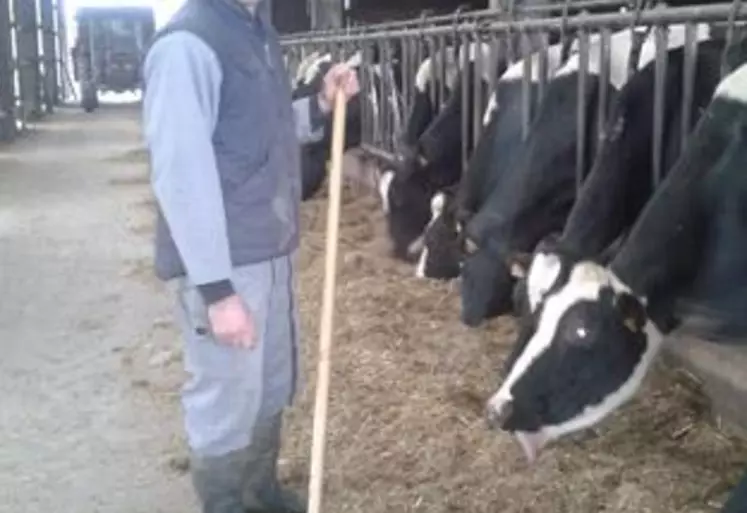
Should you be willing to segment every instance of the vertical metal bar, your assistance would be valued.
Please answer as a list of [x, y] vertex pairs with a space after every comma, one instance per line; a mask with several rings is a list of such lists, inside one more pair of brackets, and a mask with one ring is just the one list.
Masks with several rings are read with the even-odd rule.
[[375, 83], [372, 76], [372, 66], [371, 49], [369, 44], [363, 43], [363, 49], [361, 73], [363, 84], [361, 85], [362, 99], [366, 100], [362, 104], [362, 142], [372, 145], [375, 144], [374, 133], [374, 105], [376, 90]]
[[696, 31], [696, 27], [694, 23], [688, 22], [685, 26], [684, 56], [683, 75], [683, 87], [681, 127], [681, 142], [683, 149], [689, 137], [691, 123], [692, 109], [692, 100], [694, 92], [694, 86], [697, 57], [697, 42], [695, 39]]
[[475, 55], [474, 64], [474, 78], [473, 83], [474, 87], [473, 98], [473, 125], [472, 142], [470, 150], [474, 150], [475, 145], [481, 134], [483, 105], [482, 93], [484, 85], [483, 76], [483, 67], [485, 63], [483, 61], [483, 43], [478, 34], [474, 34]]
[[[434, 79], [439, 76], [438, 65], [443, 67], [445, 63], [436, 63], [440, 56], [436, 50], [434, 40], [431, 36], [426, 39], [429, 50], [431, 73], [431, 77]], [[437, 88], [432, 86], [431, 85], [430, 95], [431, 103], [435, 111], [437, 111], [440, 104], [437, 95]]]
[[402, 92], [404, 112], [407, 113], [411, 110], [411, 90], [413, 86], [412, 81], [411, 63], [412, 57], [410, 51], [410, 39], [408, 35], [402, 38], [401, 46], [402, 48], [402, 61], [401, 65], [402, 83]]
[[497, 36], [497, 34], [491, 34], [490, 41], [490, 48], [489, 52], [490, 66], [495, 66], [489, 76], [488, 90], [490, 95], [492, 95], [495, 89], [498, 76], [498, 72], [499, 58], [501, 50], [500, 45], [500, 41]]
[[391, 118], [393, 105], [391, 103], [391, 91], [389, 71], [391, 65], [390, 44], [390, 40], [387, 39], [381, 43], [381, 68], [380, 66], [382, 85], [382, 110], [383, 114], [382, 123], [382, 137], [383, 147], [386, 151], [392, 149], [390, 142], [392, 133]]
[[[462, 121], [461, 125], [462, 161], [462, 172], [467, 169], [469, 154], [468, 142], [469, 122], [469, 118], [468, 114], [470, 109], [469, 102], [469, 76], [467, 68], [468, 66], [468, 50], [467, 52], [468, 37], [465, 32], [461, 36], [461, 46], [466, 50], [460, 53], [462, 57], [459, 66], [461, 70], [461, 115]], [[454, 56], [457, 57], [458, 53]]]
[[[549, 71], [548, 69], [549, 65], [548, 61], [549, 41], [548, 35], [545, 31], [541, 36], [541, 40], [537, 55], [537, 70], [538, 70], [536, 79], [538, 83], [536, 99], [536, 106], [539, 107], [545, 92], [548, 79]], [[531, 59], [532, 55], [530, 54], [526, 59]]]
[[577, 133], [576, 156], [576, 183], [577, 189], [581, 187], [584, 177], [584, 171], [585, 163], [584, 159], [585, 153], [586, 115], [586, 109], [585, 96], [589, 62], [589, 35], [586, 29], [579, 30], [579, 69], [577, 95]]
[[655, 46], [655, 68], [653, 128], [653, 184], [655, 188], [661, 181], [662, 170], [663, 134], [665, 95], [665, 87], [667, 56], [667, 32], [665, 27], [661, 25], [654, 26]]
[[[522, 120], [522, 138], [526, 139], [528, 135], [531, 121], [531, 81], [532, 59], [526, 57], [523, 61], [522, 90], [521, 104]], [[522, 54], [526, 52], [525, 46], [528, 45], [528, 38], [526, 33], [522, 31], [519, 35]]]
[[447, 62], [451, 62], [447, 55], [447, 44], [445, 36], [441, 36], [437, 39], [433, 39], [437, 48], [439, 64], [438, 69], [438, 90], [437, 97], [438, 99], [436, 104], [440, 110], [445, 102], [446, 96], [446, 82], [448, 78], [447, 67]]
[[603, 140], [606, 136], [607, 110], [607, 105], [609, 90], [609, 78], [611, 71], [610, 61], [611, 55], [611, 32], [608, 26], [601, 29], [600, 46], [600, 87], [598, 100], [598, 111], [597, 109], [598, 118], [599, 140]]

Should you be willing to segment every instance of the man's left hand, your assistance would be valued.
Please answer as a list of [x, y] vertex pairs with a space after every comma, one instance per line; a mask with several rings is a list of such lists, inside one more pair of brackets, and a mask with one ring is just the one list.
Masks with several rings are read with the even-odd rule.
[[338, 91], [342, 91], [347, 101], [359, 92], [360, 88], [356, 72], [349, 65], [342, 63], [333, 65], [324, 77], [321, 90], [318, 97], [321, 110], [325, 113], [329, 113], [333, 108], [336, 96]]

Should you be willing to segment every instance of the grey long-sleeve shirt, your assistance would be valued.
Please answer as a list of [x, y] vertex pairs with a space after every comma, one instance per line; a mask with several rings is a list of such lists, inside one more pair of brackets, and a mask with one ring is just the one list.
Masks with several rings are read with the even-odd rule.
[[[191, 282], [198, 286], [208, 305], [234, 292], [230, 282], [232, 269], [221, 186], [212, 144], [212, 134], [217, 122], [222, 74], [218, 58], [210, 47], [195, 35], [187, 32], [174, 32], [157, 41], [149, 52], [144, 65], [146, 91], [143, 100], [144, 135], [151, 155], [151, 182], [153, 191]], [[316, 139], [324, 118], [313, 95], [293, 102], [297, 135], [301, 143]]]

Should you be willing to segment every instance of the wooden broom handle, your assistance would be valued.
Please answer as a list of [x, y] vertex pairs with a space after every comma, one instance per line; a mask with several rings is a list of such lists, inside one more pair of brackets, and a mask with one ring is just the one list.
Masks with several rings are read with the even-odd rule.
[[328, 210], [325, 261], [325, 275], [320, 326], [319, 353], [314, 417], [308, 505], [308, 513], [320, 513], [323, 481], [324, 456], [330, 370], [330, 356], [333, 328], [338, 241], [342, 178], [342, 162], [345, 134], [346, 102], [343, 91], [339, 91], [335, 99], [329, 180]]

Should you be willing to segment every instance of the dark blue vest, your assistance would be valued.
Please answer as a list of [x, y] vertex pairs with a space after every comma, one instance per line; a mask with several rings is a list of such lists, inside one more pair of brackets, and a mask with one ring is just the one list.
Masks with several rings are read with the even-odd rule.
[[[155, 36], [152, 43], [174, 31], [190, 31], [209, 45], [218, 57], [222, 70], [218, 121], [212, 138], [222, 187], [232, 262], [235, 267], [288, 254], [298, 246], [298, 212], [300, 204], [300, 150], [295, 128], [290, 82], [283, 60], [277, 34], [269, 21], [269, 1], [261, 2], [256, 16], [252, 16], [234, 0], [189, 0]], [[156, 230], [156, 273], [163, 280], [186, 274], [183, 265], [164, 219], [159, 213]]]

